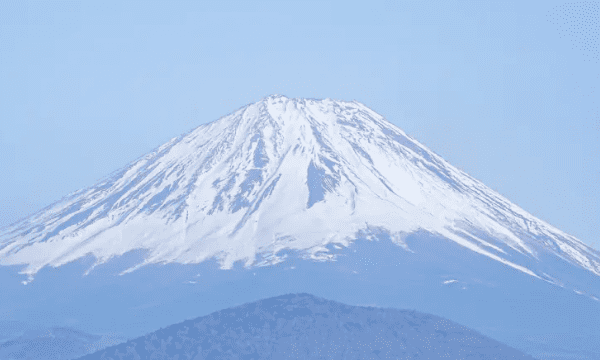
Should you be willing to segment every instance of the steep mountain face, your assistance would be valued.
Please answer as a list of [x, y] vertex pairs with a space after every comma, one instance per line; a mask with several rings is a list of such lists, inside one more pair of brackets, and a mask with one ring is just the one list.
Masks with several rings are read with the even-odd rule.
[[[361, 103], [332, 100], [292, 99], [277, 95], [243, 107], [231, 114], [174, 139], [92, 187], [74, 193], [34, 215], [3, 229], [0, 234], [0, 265], [24, 265], [23, 272], [31, 277], [45, 266], [58, 267], [91, 254], [96, 260], [90, 269], [133, 250], [146, 250], [145, 259], [124, 272], [155, 263], [198, 263], [217, 257], [223, 269], [231, 268], [237, 261], [251, 267], [277, 264], [286, 258], [277, 254], [286, 249], [301, 252], [306, 258], [320, 261], [335, 260], [329, 246], [348, 247], [356, 239], [377, 229], [388, 234], [394, 243], [409, 251], [405, 238], [418, 231], [439, 235], [475, 252], [536, 278], [562, 286], [569, 282], [549, 266], [548, 259], [586, 270], [595, 276], [600, 275], [600, 254], [573, 237], [534, 217], [465, 173], [457, 169]], [[598, 294], [585, 293], [596, 300]]]
[[529, 356], [465, 327], [439, 317], [412, 311], [351, 306], [305, 294], [288, 294], [216, 312], [207, 316], [183, 322], [80, 358], [81, 360], [104, 359], [259, 359], [285, 358], [306, 359], [423, 359], [535, 359]]

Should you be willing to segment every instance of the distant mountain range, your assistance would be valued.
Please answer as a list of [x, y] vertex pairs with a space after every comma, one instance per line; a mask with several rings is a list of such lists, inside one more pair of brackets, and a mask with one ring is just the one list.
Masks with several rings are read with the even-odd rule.
[[72, 359], [125, 341], [125, 339], [114, 336], [107, 336], [93, 335], [89, 334], [69, 328], [52, 328], [43, 330], [30, 330], [18, 337], [14, 339], [0, 343], [0, 359], [5, 360], [22, 360], [36, 359], [61, 360]]
[[348, 359], [482, 359], [521, 359], [533, 360], [534, 358], [453, 322], [439, 317], [412, 311], [351, 306], [305, 294], [288, 294], [216, 312], [209, 315], [180, 323], [80, 358], [80, 360], [191, 359]]

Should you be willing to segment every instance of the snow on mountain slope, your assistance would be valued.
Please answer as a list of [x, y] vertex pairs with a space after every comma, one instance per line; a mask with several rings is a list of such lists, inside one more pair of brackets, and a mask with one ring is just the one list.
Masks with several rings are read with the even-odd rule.
[[359, 232], [374, 226], [387, 230], [395, 243], [409, 250], [403, 240], [408, 233], [422, 230], [441, 235], [467, 248], [535, 277], [554, 283], [554, 278], [531, 265], [541, 261], [541, 255], [555, 256], [600, 276], [600, 254], [577, 239], [534, 217], [470, 176], [454, 167], [361, 103], [332, 100], [294, 99], [273, 95], [174, 139], [92, 187], [71, 194], [47, 208], [0, 231], [0, 265], [25, 265], [23, 272], [31, 276], [45, 266], [60, 266], [92, 253], [97, 265], [135, 249], [147, 249], [146, 261], [138, 265], [169, 262], [196, 263], [217, 256], [225, 269], [238, 260], [249, 266], [257, 266], [257, 255], [267, 253], [270, 265], [282, 261], [277, 253], [284, 248], [305, 251], [308, 257], [320, 261], [334, 259], [325, 246], [331, 242], [348, 247]]

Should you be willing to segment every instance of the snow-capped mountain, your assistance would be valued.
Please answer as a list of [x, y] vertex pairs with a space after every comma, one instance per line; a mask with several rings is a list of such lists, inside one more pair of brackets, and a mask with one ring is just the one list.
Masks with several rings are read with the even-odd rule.
[[47, 208], [0, 231], [0, 265], [24, 265], [23, 273], [33, 276], [45, 266], [58, 267], [90, 254], [97, 260], [95, 266], [135, 249], [147, 250], [145, 260], [126, 271], [154, 263], [199, 263], [216, 256], [224, 269], [240, 261], [247, 267], [275, 264], [284, 259], [277, 254], [284, 249], [300, 251], [308, 258], [323, 261], [336, 259], [327, 246], [347, 247], [359, 236], [375, 228], [386, 232], [397, 245], [411, 251], [403, 239], [419, 230], [439, 235], [466, 248], [534, 277], [561, 285], [560, 275], [543, 266], [542, 257], [558, 258], [600, 276], [600, 254], [577, 239], [536, 218], [464, 172], [456, 168], [363, 104], [336, 100], [296, 99], [275, 95], [243, 107], [228, 115], [173, 139], [92, 187], [71, 194]]

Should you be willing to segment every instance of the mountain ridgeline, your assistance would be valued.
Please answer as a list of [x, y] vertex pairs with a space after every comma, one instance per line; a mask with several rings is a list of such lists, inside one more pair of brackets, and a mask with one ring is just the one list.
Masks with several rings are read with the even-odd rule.
[[28, 330], [23, 334], [13, 339], [0, 343], [0, 359], [5, 360], [31, 359], [42, 360], [64, 360], [76, 358], [116, 344], [123, 343], [125, 339], [109, 335], [98, 335], [88, 334], [74, 329], [62, 327], [63, 328], [53, 328], [42, 330]]
[[216, 312], [206, 316], [176, 324], [115, 346], [110, 347], [80, 358], [81, 360], [188, 359], [331, 359], [474, 359], [488, 360], [495, 359], [511, 359], [534, 360], [534, 358], [446, 319], [414, 311], [351, 306], [305, 294], [288, 294]]

